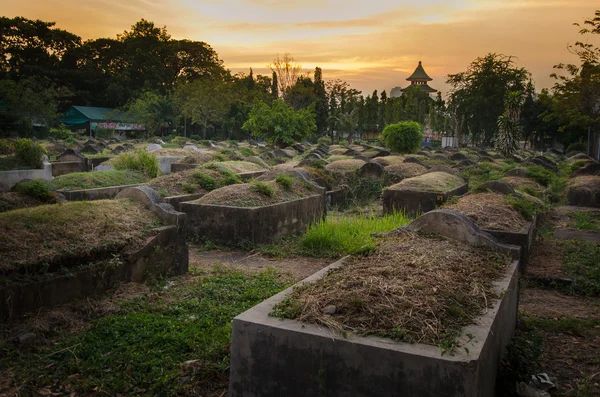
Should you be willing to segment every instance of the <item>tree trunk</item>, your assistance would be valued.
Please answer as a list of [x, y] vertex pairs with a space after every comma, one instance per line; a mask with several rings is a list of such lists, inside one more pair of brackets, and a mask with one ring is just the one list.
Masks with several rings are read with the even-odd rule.
[[203, 140], [206, 140], [206, 132], [207, 126], [206, 122], [202, 124], [202, 132]]
[[184, 137], [187, 137], [187, 119], [188, 118], [184, 117]]

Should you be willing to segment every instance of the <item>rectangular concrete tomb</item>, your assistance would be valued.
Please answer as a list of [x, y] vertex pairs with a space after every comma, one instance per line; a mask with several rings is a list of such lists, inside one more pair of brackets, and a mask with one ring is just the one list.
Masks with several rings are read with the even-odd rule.
[[244, 242], [261, 243], [267, 243], [285, 236], [302, 232], [312, 223], [319, 220], [323, 217], [325, 209], [325, 197], [322, 192], [314, 195], [291, 201], [266, 206], [249, 208], [188, 202], [180, 202], [179, 210], [187, 214], [187, 231], [189, 235], [227, 244]]
[[[442, 172], [432, 172], [415, 177], [406, 179], [397, 184], [385, 189], [383, 195], [383, 211], [385, 215], [394, 211], [404, 211], [407, 216], [413, 216], [431, 211], [445, 202], [451, 197], [465, 194], [468, 190], [468, 184], [458, 177], [453, 175]], [[428, 178], [435, 173], [440, 178], [449, 180], [442, 184], [448, 187], [440, 188], [433, 186], [430, 188], [424, 187], [420, 188], [410, 184], [410, 181], [415, 181]]]
[[[421, 344], [410, 344], [373, 336], [343, 336], [324, 327], [269, 316], [274, 306], [291, 294], [293, 286], [236, 317], [233, 321], [229, 396], [294, 397], [317, 396], [357, 396], [382, 397], [386, 396], [437, 397], [442, 396], [493, 397], [498, 364], [503, 350], [513, 335], [517, 316], [518, 294], [518, 260], [513, 260], [503, 277], [495, 282], [495, 287], [501, 297], [488, 311], [477, 319], [475, 325], [464, 327], [460, 340], [466, 343], [452, 354], [443, 354], [439, 347]], [[345, 265], [342, 259], [301, 282], [313, 282], [325, 276], [329, 270]]]
[[535, 240], [535, 235], [537, 220], [536, 216], [532, 221], [527, 223], [525, 230], [519, 231], [502, 231], [498, 230], [482, 229], [482, 231], [486, 232], [493, 236], [500, 242], [506, 244], [518, 246], [521, 248], [520, 253], [520, 269], [523, 273], [528, 262], [529, 256], [531, 252], [532, 246]]

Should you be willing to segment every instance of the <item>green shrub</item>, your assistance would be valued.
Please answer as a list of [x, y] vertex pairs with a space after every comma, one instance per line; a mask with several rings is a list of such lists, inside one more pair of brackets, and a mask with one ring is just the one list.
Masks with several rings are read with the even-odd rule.
[[186, 193], [191, 194], [195, 192], [197, 187], [197, 186], [193, 184], [183, 183], [182, 184], [182, 188]]
[[497, 396], [511, 396], [516, 395], [516, 385], [521, 382], [529, 382], [532, 375], [537, 373], [542, 369], [539, 360], [542, 350], [541, 351], [542, 340], [540, 336], [531, 331], [519, 330], [517, 334], [513, 337], [503, 353], [498, 371], [498, 379], [496, 383]]
[[275, 180], [283, 189], [288, 191], [292, 189], [293, 185], [294, 179], [293, 177], [281, 174], [278, 174]]
[[66, 140], [70, 138], [73, 136], [71, 131], [66, 128], [64, 124], [60, 124], [59, 126], [54, 128], [50, 128], [49, 132], [51, 137], [58, 140]]
[[219, 187], [219, 185], [214, 177], [204, 172], [200, 171], [193, 172], [191, 176], [202, 188], [208, 191], [211, 191]]
[[533, 179], [544, 186], [548, 186], [558, 177], [554, 173], [548, 170], [541, 166], [531, 166], [527, 167], [527, 172], [528, 170], [529, 177]]
[[261, 181], [253, 181], [252, 184], [251, 190], [269, 197], [273, 197], [274, 196], [276, 192], [275, 188], [274, 188], [265, 182]]
[[42, 157], [46, 152], [45, 148], [41, 145], [32, 141], [31, 139], [26, 138], [22, 138], [14, 141], [15, 153], [17, 158], [25, 164], [31, 167], [36, 168], [41, 168], [43, 163], [42, 161]]
[[202, 138], [198, 135], [194, 134], [190, 136], [190, 139], [196, 141], [200, 141], [201, 139]]
[[0, 139], [0, 155], [9, 155], [14, 153], [15, 152], [15, 148], [14, 143], [12, 140], [4, 139]]
[[48, 201], [52, 196], [51, 187], [44, 180], [40, 179], [36, 179], [26, 182], [20, 182], [16, 184], [16, 189], [20, 194], [44, 201]]
[[574, 142], [576, 143], [571, 143], [567, 148], [565, 152], [565, 153], [572, 152], [576, 152], [587, 153], [587, 146], [585, 143], [579, 142]]
[[317, 143], [320, 146], [327, 146], [331, 144], [332, 143], [330, 138], [328, 137], [320, 137], [322, 138], [318, 138]]
[[187, 138], [180, 136], [175, 136], [170, 142], [179, 146], [183, 146], [182, 147], [187, 143]]
[[71, 136], [66, 139], [65, 138], [65, 143], [69, 145], [71, 145], [75, 143], [76, 141], [74, 137], [72, 136]]
[[424, 136], [422, 126], [416, 122], [412, 121], [410, 122], [401, 122], [389, 125], [385, 127], [382, 133], [382, 138], [389, 149], [399, 153], [415, 153], [420, 147]]
[[136, 171], [148, 176], [148, 177], [153, 178], [157, 177], [160, 173], [160, 165], [156, 156], [141, 149], [130, 152], [123, 153], [114, 158], [111, 163], [116, 170], [127, 170]]
[[[203, 146], [210, 147], [210, 141], [208, 140], [201, 140], [199, 139], [197, 143]], [[193, 136], [198, 136], [196, 135], [195, 135]]]

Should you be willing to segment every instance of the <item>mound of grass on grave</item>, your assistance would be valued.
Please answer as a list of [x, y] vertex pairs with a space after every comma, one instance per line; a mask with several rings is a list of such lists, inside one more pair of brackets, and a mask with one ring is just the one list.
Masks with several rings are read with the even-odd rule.
[[524, 230], [527, 224], [526, 220], [507, 200], [507, 196], [491, 193], [480, 193], [476, 194], [470, 194], [462, 197], [445, 206], [445, 208], [457, 211], [472, 219], [480, 228], [485, 229], [517, 232]]
[[52, 180], [53, 187], [58, 190], [77, 190], [98, 188], [136, 184], [147, 182], [150, 178], [141, 173], [132, 171], [124, 170], [120, 171], [116, 170], [111, 171], [93, 172], [86, 172], [72, 173], [59, 176]]
[[147, 185], [155, 190], [163, 197], [200, 193], [204, 193], [226, 186], [243, 182], [241, 178], [230, 170], [213, 166], [209, 168], [203, 166], [197, 168], [169, 174], [152, 179]]
[[[271, 315], [322, 325], [344, 335], [351, 332], [361, 335], [374, 335], [412, 343], [422, 343], [440, 346], [444, 350], [451, 350], [457, 343], [456, 339], [464, 326], [469, 325], [490, 306], [497, 295], [493, 288], [493, 282], [500, 277], [510, 262], [510, 258], [498, 255], [482, 247], [474, 247], [462, 242], [436, 237], [427, 237], [408, 232], [400, 232], [386, 237], [379, 242], [375, 252], [367, 256], [353, 256], [341, 268], [331, 271], [324, 277], [314, 283], [304, 284], [295, 289], [291, 295], [275, 307]], [[336, 306], [334, 314], [323, 314], [323, 308], [330, 305]]]
[[390, 165], [403, 163], [405, 158], [404, 156], [392, 155], [388, 156], [380, 157], [373, 158], [372, 161], [380, 164], [385, 167], [389, 166]]
[[46, 181], [39, 179], [35, 179], [30, 181], [23, 181], [16, 184], [16, 191], [10, 192], [0, 193], [0, 213], [17, 209], [33, 207], [46, 204], [52, 204], [58, 201], [56, 194], [51, 191], [51, 187]]
[[387, 171], [398, 178], [402, 178], [402, 179], [415, 177], [423, 174], [427, 173], [427, 168], [419, 164], [413, 163], [393, 163], [385, 167]]
[[502, 165], [498, 165], [490, 163], [479, 163], [478, 166], [465, 168], [461, 173], [461, 176], [468, 180], [470, 190], [476, 190], [479, 185], [487, 181], [500, 179], [503, 173], [516, 166], [512, 163]]
[[457, 188], [465, 183], [463, 179], [457, 176], [442, 172], [430, 172], [413, 178], [405, 179], [398, 183], [389, 187], [390, 190], [412, 190], [421, 191], [444, 192], [450, 191]]
[[120, 252], [124, 250], [132, 250], [140, 246], [150, 234], [150, 229], [160, 225], [160, 222], [153, 213], [145, 209], [143, 204], [127, 200], [100, 200], [94, 201], [70, 202], [59, 205], [45, 205], [11, 211], [0, 214], [0, 233], [3, 237], [0, 241], [0, 255], [3, 259], [0, 263], [0, 274], [24, 269], [36, 272], [40, 266], [45, 269], [71, 256], [84, 257], [94, 252], [107, 251]]
[[14, 384], [36, 389], [53, 386], [57, 381], [72, 392], [83, 395], [94, 395], [101, 391], [110, 395], [140, 395], [150, 392], [154, 395], [212, 395], [216, 389], [219, 395], [226, 389], [229, 366], [229, 348], [232, 318], [287, 287], [290, 283], [274, 271], [266, 271], [248, 276], [238, 271], [216, 268], [203, 277], [165, 291], [160, 290], [150, 296], [135, 297], [118, 301], [118, 312], [96, 320], [79, 333], [72, 335], [59, 334], [53, 342], [30, 351], [20, 351], [16, 348], [6, 349], [7, 353], [0, 358], [0, 365], [8, 368], [15, 375]]
[[593, 196], [596, 197], [600, 196], [600, 176], [579, 176], [569, 180], [567, 183], [567, 187], [570, 189], [575, 189], [580, 191], [589, 193]]
[[210, 152], [192, 152], [187, 155], [182, 159], [178, 160], [177, 163], [188, 164], [204, 164], [210, 162], [219, 161], [223, 161], [226, 159], [222, 155]]
[[238, 207], [257, 207], [270, 205], [292, 201], [317, 194], [316, 187], [302, 180], [294, 178], [292, 187], [286, 188], [276, 181], [255, 181], [248, 183], [228, 186], [215, 190], [196, 200], [192, 203], [219, 205]]
[[364, 160], [356, 159], [347, 159], [343, 160], [333, 161], [325, 166], [325, 170], [333, 174], [346, 174], [354, 172], [359, 169], [366, 163]]
[[257, 164], [245, 161], [224, 161], [217, 163], [208, 163], [203, 166], [206, 168], [211, 168], [215, 167], [227, 169], [235, 173], [242, 173], [251, 172], [264, 171], [265, 169], [261, 166]]

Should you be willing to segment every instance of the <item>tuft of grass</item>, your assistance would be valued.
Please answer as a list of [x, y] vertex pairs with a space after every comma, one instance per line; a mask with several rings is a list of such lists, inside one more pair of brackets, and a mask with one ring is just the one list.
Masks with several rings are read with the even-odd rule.
[[154, 154], [146, 152], [145, 150], [134, 150], [136, 151], [122, 153], [111, 160], [112, 166], [117, 170], [127, 170], [139, 172], [151, 178], [157, 177], [160, 173], [161, 168], [158, 159]]
[[284, 174], [278, 174], [275, 180], [283, 189], [288, 191], [292, 189], [294, 182], [294, 178], [290, 176], [282, 175]]
[[[112, 314], [97, 320], [79, 334], [58, 337], [55, 343], [30, 351], [19, 351], [16, 347], [7, 349], [7, 353], [0, 358], [0, 366], [10, 366], [19, 385], [25, 384], [36, 389], [51, 385], [58, 381], [78, 394], [91, 395], [101, 390], [108, 395], [146, 395], [150, 390], [153, 395], [195, 394], [189, 388], [225, 388], [229, 367], [229, 345], [231, 338], [231, 319], [246, 310], [287, 287], [289, 282], [280, 280], [279, 274], [272, 270], [248, 276], [238, 271], [216, 268], [205, 276], [184, 285], [153, 294], [151, 298], [140, 296], [119, 302], [119, 314]], [[190, 372], [186, 372], [184, 362], [197, 359]]]
[[525, 198], [517, 197], [512, 195], [508, 195], [504, 197], [505, 203], [509, 204], [515, 210], [527, 221], [532, 221], [536, 214], [544, 209], [543, 207], [540, 207], [540, 205], [532, 200], [529, 200]]
[[364, 254], [375, 250], [375, 241], [372, 234], [379, 232], [388, 232], [413, 221], [400, 212], [395, 212], [382, 217], [368, 216], [349, 217], [333, 220], [322, 220], [310, 226], [306, 233], [299, 239], [299, 246], [302, 252], [308, 255], [319, 257], [339, 257], [352, 254]]
[[49, 201], [54, 198], [50, 185], [41, 179], [35, 179], [30, 181], [24, 182], [20, 182], [16, 184], [16, 189], [20, 194], [37, 199], [43, 201]]
[[252, 180], [251, 185], [252, 183], [251, 190], [269, 197], [273, 197], [274, 196], [276, 192], [275, 188], [274, 188], [265, 182], [261, 181], [253, 181]]
[[63, 190], [73, 190], [88, 189], [114, 186], [118, 186], [144, 183], [150, 179], [141, 173], [127, 170], [112, 170], [114, 171], [90, 172], [86, 172], [72, 173], [59, 176], [53, 179], [52, 184], [56, 189]]
[[583, 211], [579, 212], [575, 212], [570, 215], [575, 221], [575, 228], [583, 230], [600, 230], [600, 212], [592, 212]]
[[572, 292], [580, 295], [589, 296], [600, 296], [600, 245], [584, 241], [572, 240], [563, 242], [563, 258], [562, 265], [564, 270], [573, 282], [571, 286]]
[[549, 186], [557, 177], [557, 175], [548, 170], [541, 166], [530, 166], [526, 167], [527, 171], [528, 171], [529, 177], [533, 179], [544, 186]]

